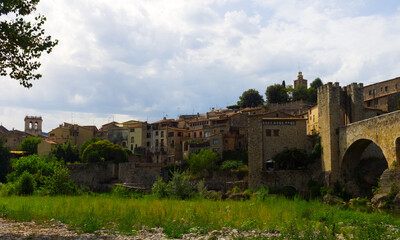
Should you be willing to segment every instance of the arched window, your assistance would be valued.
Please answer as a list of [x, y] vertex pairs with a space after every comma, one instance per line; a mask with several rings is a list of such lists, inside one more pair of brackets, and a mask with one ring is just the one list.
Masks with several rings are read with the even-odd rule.
[[34, 127], [35, 130], [38, 130], [38, 122], [35, 122]]
[[29, 127], [28, 125], [29, 129], [32, 129], [33, 128], [33, 124], [31, 120], [29, 123]]

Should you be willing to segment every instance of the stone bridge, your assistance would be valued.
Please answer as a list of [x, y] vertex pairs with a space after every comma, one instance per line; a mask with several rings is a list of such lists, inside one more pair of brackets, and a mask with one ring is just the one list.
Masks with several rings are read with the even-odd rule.
[[357, 161], [363, 151], [371, 142], [375, 143], [382, 151], [389, 167], [395, 167], [393, 164], [400, 161], [400, 111], [394, 112], [363, 120], [344, 126], [339, 128], [339, 168], [341, 169], [352, 166], [351, 161]]

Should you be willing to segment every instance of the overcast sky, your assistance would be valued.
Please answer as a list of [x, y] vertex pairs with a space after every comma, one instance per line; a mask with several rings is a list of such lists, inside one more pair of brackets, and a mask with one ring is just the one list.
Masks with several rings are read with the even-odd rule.
[[221, 108], [234, 104], [243, 91], [253, 88], [257, 90], [265, 97], [266, 86], [284, 81], [291, 85], [300, 70], [309, 82], [318, 77], [325, 82], [339, 82], [344, 85], [354, 82], [360, 82], [366, 85], [400, 76], [400, 2], [396, 0], [338, 0], [334, 1], [314, 0], [168, 0], [41, 0], [35, 14], [43, 14], [48, 18], [45, 25], [46, 33], [60, 41], [52, 53], [41, 58], [42, 65], [40, 72], [44, 77], [34, 82], [32, 89], [24, 89], [18, 82], [7, 77], [0, 77], [0, 122], [8, 129], [16, 128], [22, 130], [24, 115], [39, 115], [44, 119], [43, 130], [49, 131], [64, 122], [99, 126], [113, 120], [121, 122], [132, 119], [154, 122], [164, 117], [175, 118], [180, 114], [204, 113], [212, 107]]

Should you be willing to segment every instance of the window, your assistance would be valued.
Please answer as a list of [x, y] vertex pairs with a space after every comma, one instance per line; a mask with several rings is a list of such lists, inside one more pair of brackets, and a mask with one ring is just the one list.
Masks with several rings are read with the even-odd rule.
[[271, 129], [267, 129], [266, 132], [266, 136], [271, 136]]
[[197, 136], [195, 131], [194, 134], [194, 138], [198, 137]]
[[131, 143], [134, 143], [134, 137], [131, 137]]
[[372, 90], [369, 90], [369, 95], [372, 95]]
[[171, 147], [174, 147], [174, 140], [172, 140], [171, 143]]
[[178, 132], [177, 136], [180, 136], [178, 137], [182, 136], [182, 133], [181, 132]]
[[202, 132], [200, 132], [199, 135], [199, 137], [202, 137]]
[[388, 89], [388, 86], [385, 86], [385, 90], [387, 93]]
[[156, 130], [155, 135], [158, 136], [158, 131], [157, 132]]
[[161, 137], [164, 137], [164, 131], [161, 131]]
[[53, 133], [50, 134], [51, 138], [52, 137], [56, 135]]
[[133, 149], [133, 144], [131, 144], [131, 152]]
[[126, 142], [122, 142], [122, 147], [126, 147]]
[[213, 139], [213, 143], [214, 145], [218, 144], [219, 140], [218, 142], [218, 139]]
[[116, 140], [117, 138], [117, 134], [115, 132], [113, 135], [113, 140]]
[[146, 142], [146, 146], [149, 147], [150, 147], [150, 142]]
[[173, 137], [174, 136], [174, 132], [168, 132], [168, 137]]
[[131, 131], [129, 132], [135, 132], [135, 129], [133, 128], [129, 130]]
[[151, 138], [151, 133], [147, 133], [146, 136], [147, 138]]
[[127, 133], [124, 133], [122, 134], [123, 140], [127, 140]]
[[159, 143], [158, 139], [156, 139], [155, 144], [156, 147], [158, 147], [158, 143]]
[[273, 130], [274, 136], [279, 136], [279, 131], [280, 130], [277, 129]]
[[205, 132], [204, 136], [206, 137], [210, 137], [211, 136], [211, 132]]
[[164, 145], [164, 139], [161, 139], [160, 146], [163, 147]]
[[315, 122], [315, 115], [313, 115], [313, 122]]

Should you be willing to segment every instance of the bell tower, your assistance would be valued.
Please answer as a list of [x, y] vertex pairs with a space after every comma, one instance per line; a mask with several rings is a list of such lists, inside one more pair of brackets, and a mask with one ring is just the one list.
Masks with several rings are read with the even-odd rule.
[[42, 123], [43, 121], [41, 116], [26, 116], [24, 120], [25, 122], [25, 132], [37, 137], [38, 135], [39, 137], [42, 133]]

